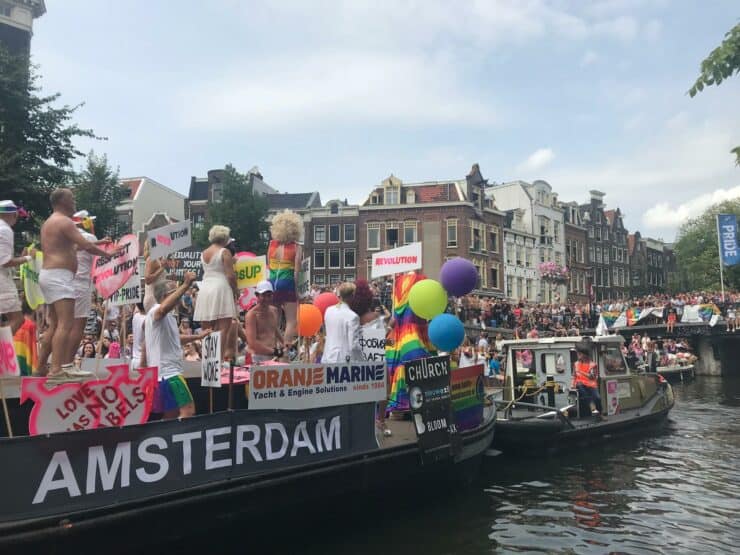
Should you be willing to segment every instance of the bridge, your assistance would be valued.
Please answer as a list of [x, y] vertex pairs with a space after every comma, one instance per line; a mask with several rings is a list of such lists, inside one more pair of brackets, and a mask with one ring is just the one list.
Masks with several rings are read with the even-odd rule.
[[[667, 333], [666, 324], [649, 324], [618, 328], [614, 330], [628, 341], [636, 334], [648, 336], [652, 339], [686, 339], [689, 343], [698, 360], [695, 366], [697, 375], [709, 375], [713, 376], [730, 375], [740, 376], [740, 332], [727, 332], [725, 322], [721, 321], [712, 327], [707, 323], [675, 323], [674, 333]], [[513, 330], [508, 328], [489, 328], [485, 329], [488, 333], [489, 341], [495, 337], [497, 333], [501, 333], [505, 339], [513, 339]], [[477, 337], [482, 330], [479, 326], [466, 326], [466, 333], [472, 337]], [[584, 329], [584, 335], [594, 335], [595, 329]]]

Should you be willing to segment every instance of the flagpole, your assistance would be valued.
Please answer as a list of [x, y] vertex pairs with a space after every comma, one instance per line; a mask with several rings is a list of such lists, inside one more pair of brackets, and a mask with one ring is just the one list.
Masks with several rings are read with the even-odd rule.
[[720, 271], [721, 289], [721, 295], [723, 304], [725, 300], [724, 286], [723, 273], [723, 265], [722, 254], [721, 239], [719, 221], [719, 214], [716, 214], [716, 222], [718, 245], [718, 251]]

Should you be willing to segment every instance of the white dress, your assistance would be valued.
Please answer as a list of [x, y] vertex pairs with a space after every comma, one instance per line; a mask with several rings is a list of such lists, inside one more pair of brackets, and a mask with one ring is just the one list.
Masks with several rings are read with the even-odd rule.
[[222, 256], [225, 249], [221, 248], [212, 258], [210, 262], [206, 263], [201, 254], [201, 261], [204, 271], [201, 285], [195, 305], [193, 320], [199, 322], [208, 322], [225, 318], [231, 318], [236, 316], [236, 306], [232, 289], [224, 272]]

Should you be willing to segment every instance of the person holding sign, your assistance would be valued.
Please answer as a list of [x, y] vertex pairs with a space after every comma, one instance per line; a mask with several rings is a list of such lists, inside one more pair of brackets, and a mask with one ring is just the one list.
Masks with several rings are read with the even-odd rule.
[[183, 283], [178, 287], [171, 281], [156, 284], [153, 291], [156, 303], [148, 312], [144, 324], [144, 348], [141, 355], [141, 367], [156, 366], [158, 370], [158, 384], [155, 390], [152, 408], [152, 412], [162, 414], [164, 419], [183, 418], [195, 415], [195, 407], [192, 395], [182, 374], [183, 368], [183, 344], [204, 338], [208, 332], [197, 335], [180, 335], [174, 312], [181, 297], [196, 278], [196, 273], [186, 272]]
[[0, 204], [0, 317], [6, 319], [13, 335], [20, 328], [24, 320], [21, 308], [21, 302], [13, 280], [12, 269], [30, 261], [32, 256], [14, 257], [14, 239], [12, 227], [18, 220], [18, 208], [11, 200], [2, 200]]
[[101, 257], [115, 256], [123, 252], [122, 247], [109, 253], [83, 237], [76, 228], [71, 218], [75, 211], [75, 201], [72, 191], [67, 188], [57, 188], [49, 195], [53, 213], [41, 227], [41, 242], [44, 255], [43, 265], [39, 278], [39, 283], [46, 302], [50, 309], [50, 327], [47, 332], [51, 336], [52, 358], [49, 380], [58, 381], [74, 381], [92, 374], [73, 367], [75, 347], [73, 330], [75, 300], [74, 277], [78, 267], [76, 250], [83, 250]]
[[236, 276], [233, 268], [234, 259], [227, 247], [230, 241], [230, 228], [216, 224], [209, 231], [209, 241], [211, 245], [201, 253], [201, 260], [204, 269], [203, 278], [193, 316], [194, 320], [203, 323], [209, 323], [214, 330], [221, 332], [223, 349], [222, 354], [224, 361], [233, 360], [235, 345], [235, 328], [232, 321], [237, 317], [236, 302], [238, 295]]
[[270, 274], [269, 279], [274, 289], [273, 302], [277, 307], [281, 307], [285, 313], [286, 325], [284, 336], [286, 346], [290, 345], [296, 339], [298, 298], [296, 290], [296, 276], [300, 273], [302, 256], [301, 248], [298, 243], [303, 233], [303, 222], [300, 216], [294, 212], [287, 210], [274, 216], [270, 228], [272, 239], [269, 244], [267, 257]]
[[147, 313], [156, 302], [153, 292], [157, 283], [166, 283], [169, 278], [165, 272], [174, 265], [174, 261], [167, 259], [159, 259], [150, 257], [150, 246], [148, 240], [144, 246], [145, 268], [144, 272], [145, 288], [143, 303]]

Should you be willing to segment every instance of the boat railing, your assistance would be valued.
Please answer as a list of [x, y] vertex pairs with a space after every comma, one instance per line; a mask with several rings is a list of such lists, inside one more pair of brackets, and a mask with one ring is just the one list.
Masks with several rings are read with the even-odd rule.
[[543, 414], [522, 418], [522, 420], [540, 418], [542, 418], [546, 415], [554, 417], [556, 416], [571, 429], [575, 428], [567, 415], [570, 408], [575, 405], [569, 405], [560, 409], [549, 406], [520, 401], [509, 401], [497, 400], [490, 397], [498, 409], [500, 405], [504, 405], [502, 409], [504, 419], [510, 418], [513, 409], [519, 407], [538, 410], [543, 412]]

